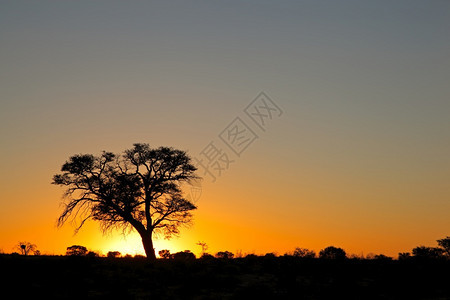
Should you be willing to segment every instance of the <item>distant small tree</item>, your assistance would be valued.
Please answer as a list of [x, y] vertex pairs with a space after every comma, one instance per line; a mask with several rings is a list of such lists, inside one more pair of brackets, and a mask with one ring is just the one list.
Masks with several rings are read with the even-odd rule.
[[443, 239], [437, 240], [439, 247], [441, 247], [444, 253], [448, 256], [450, 256], [450, 238], [448, 235], [447, 237]]
[[434, 259], [441, 258], [443, 255], [444, 250], [440, 248], [432, 247], [421, 246], [414, 248], [412, 251], [413, 256], [417, 258], [428, 259]]
[[69, 247], [67, 247], [66, 252], [66, 256], [86, 256], [88, 252], [87, 248], [83, 246], [77, 245], [73, 245]]
[[16, 247], [20, 254], [27, 256], [28, 255], [31, 253], [35, 253], [37, 250], [37, 249], [36, 245], [28, 242], [19, 242]]
[[298, 247], [294, 250], [293, 255], [294, 257], [309, 258], [315, 258], [316, 256], [316, 255], [315, 251], [307, 249], [308, 248], [302, 248]]
[[325, 248], [320, 251], [319, 256], [320, 258], [329, 259], [345, 259], [346, 257], [346, 252], [341, 248], [330, 246]]
[[240, 248], [239, 251], [238, 249], [234, 255], [234, 258], [243, 258], [245, 255]]
[[198, 244], [201, 248], [201, 256], [203, 256], [205, 254], [209, 247], [208, 246], [205, 242], [199, 242], [201, 241], [197, 242], [197, 246]]
[[232, 259], [234, 256], [234, 254], [228, 251], [219, 251], [221, 252], [217, 252], [215, 256], [217, 257], [215, 258], [224, 259]]
[[164, 259], [170, 259], [171, 257], [171, 255], [170, 250], [164, 249], [165, 250], [160, 250], [158, 253], [161, 258]]
[[107, 257], [110, 258], [116, 258], [121, 256], [121, 253], [118, 251], [110, 251], [107, 253]]

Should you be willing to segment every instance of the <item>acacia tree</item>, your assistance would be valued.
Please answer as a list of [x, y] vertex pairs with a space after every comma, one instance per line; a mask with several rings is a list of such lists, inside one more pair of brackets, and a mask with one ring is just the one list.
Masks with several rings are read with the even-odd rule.
[[52, 183], [58, 185], [66, 187], [64, 209], [58, 220], [58, 225], [62, 226], [69, 218], [76, 223], [76, 233], [88, 219], [92, 219], [100, 222], [101, 228], [104, 232], [114, 228], [123, 229], [124, 233], [134, 229], [140, 234], [145, 252], [149, 259], [156, 259], [153, 243], [153, 235], [163, 235], [168, 238], [179, 233], [179, 226], [190, 224], [192, 217], [191, 211], [197, 207], [182, 195], [181, 184], [198, 178], [195, 174], [196, 169], [186, 152], [167, 147], [150, 148], [148, 144], [134, 144], [133, 148], [126, 150], [120, 156], [109, 152], [104, 152], [99, 156], [88, 154], [73, 155], [61, 168], [62, 173], [54, 175]]

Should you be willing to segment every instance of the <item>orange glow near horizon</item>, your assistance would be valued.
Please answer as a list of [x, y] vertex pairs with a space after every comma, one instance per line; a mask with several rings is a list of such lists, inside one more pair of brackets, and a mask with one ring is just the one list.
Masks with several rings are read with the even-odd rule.
[[[230, 170], [230, 176], [224, 176], [219, 183], [209, 183], [204, 180], [202, 195], [198, 202], [198, 210], [194, 212], [194, 222], [191, 227], [182, 229], [180, 236], [169, 240], [155, 239], [154, 244], [155, 250], [169, 249], [172, 253], [189, 249], [198, 256], [200, 252], [199, 241], [206, 242], [209, 247], [208, 252], [214, 254], [219, 251], [227, 250], [236, 253], [249, 253], [262, 254], [273, 252], [279, 255], [292, 251], [297, 247], [309, 248], [318, 252], [327, 246], [332, 245], [344, 248], [350, 254], [381, 253], [395, 257], [398, 252], [409, 251], [420, 244], [435, 245], [435, 240], [445, 236], [445, 220], [440, 227], [433, 227], [433, 218], [440, 215], [426, 213], [431, 208], [421, 207], [423, 222], [419, 230], [405, 234], [405, 227], [415, 226], [413, 219], [396, 216], [398, 209], [416, 211], [415, 206], [401, 207], [388, 203], [376, 203], [380, 196], [367, 193], [364, 186], [359, 189], [350, 190], [342, 181], [328, 181], [328, 190], [320, 190], [305, 177], [299, 177], [302, 181], [298, 195], [292, 196], [290, 192], [283, 193], [277, 190], [265, 189], [246, 189], [250, 185], [259, 186], [258, 180], [266, 180], [261, 176], [251, 179], [245, 163], [235, 171]], [[58, 204], [61, 200], [62, 189], [49, 184], [47, 179], [54, 170], [48, 170], [47, 175], [37, 180], [30, 189], [22, 190], [11, 182], [10, 189], [18, 191], [15, 197], [21, 199], [33, 199], [29, 207], [20, 207], [20, 202], [10, 203], [10, 210], [21, 210], [21, 214], [5, 215], [1, 220], [0, 250], [7, 253], [15, 251], [14, 247], [18, 241], [28, 241], [36, 244], [43, 254], [64, 254], [66, 247], [76, 244], [84, 245], [90, 250], [99, 252], [104, 255], [109, 251], [118, 251], [123, 254], [140, 255], [144, 254], [140, 238], [136, 232], [124, 236], [118, 231], [104, 235], [100, 232], [98, 224], [92, 221], [86, 223], [84, 227], [78, 234], [74, 235], [74, 228], [69, 222], [61, 228], [57, 229], [55, 223], [60, 210]], [[284, 199], [297, 204], [288, 208], [283, 207], [275, 201], [258, 202], [258, 199]], [[383, 197], [390, 198], [398, 191], [389, 192], [389, 188], [385, 188]], [[286, 190], [290, 182], [271, 182]], [[360, 203], [350, 200], [362, 198], [368, 201]], [[372, 204], [371, 211], [367, 211], [367, 202]], [[325, 207], [317, 204], [325, 201], [329, 202]], [[247, 182], [247, 186], [238, 185], [241, 182]], [[243, 174], [237, 175], [240, 170]], [[421, 197], [420, 193], [415, 197]]]
[[[83, 153], [98, 155], [104, 150], [119, 153], [137, 143], [147, 143], [152, 147], [167, 146], [187, 151], [190, 156], [197, 157], [212, 141], [233, 162], [214, 180], [201, 170], [202, 190], [192, 227], [182, 229], [179, 238], [154, 240], [156, 252], [163, 249], [200, 253], [199, 240], [208, 244], [210, 254], [222, 251], [262, 254], [274, 251], [280, 255], [300, 247], [318, 251], [332, 244], [354, 254], [381, 253], [395, 257], [419, 245], [436, 246], [436, 240], [450, 235], [450, 137], [450, 86], [449, 41], [448, 37], [450, 1], [418, 2], [411, 6], [405, 1], [362, 4], [309, 1], [290, 1], [283, 6], [275, 2], [237, 4], [224, 1], [190, 3], [141, 1], [137, 5], [121, 2], [74, 1], [61, 3], [8, 1], [0, 11], [0, 63], [3, 73], [0, 88], [0, 251], [10, 253], [19, 241], [33, 242], [42, 253], [62, 255], [70, 245], [81, 245], [104, 254], [112, 250], [131, 255], [144, 253], [140, 239], [135, 232], [124, 238], [119, 231], [102, 235], [96, 222], [89, 222], [76, 236], [71, 223], [56, 229], [63, 188], [51, 184], [52, 178], [71, 155]], [[250, 145], [239, 153], [223, 141], [225, 128], [240, 119], [253, 133]], [[263, 90], [283, 112], [267, 110], [264, 128], [247, 109]]]

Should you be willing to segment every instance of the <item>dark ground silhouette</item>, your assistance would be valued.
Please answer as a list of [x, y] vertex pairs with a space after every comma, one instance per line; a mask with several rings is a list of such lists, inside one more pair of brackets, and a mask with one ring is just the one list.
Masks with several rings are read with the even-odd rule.
[[219, 259], [208, 256], [203, 259], [162, 259], [152, 262], [144, 258], [124, 258], [49, 256], [0, 255], [0, 263], [2, 274], [6, 275], [1, 284], [3, 295], [14, 295], [21, 299], [33, 297], [68, 299], [102, 298], [117, 299], [307, 299], [450, 299], [450, 259], [418, 259], [413, 257], [401, 260], [381, 259], [324, 259], [287, 256], [276, 257], [271, 255], [261, 257], [252, 255], [245, 258]]

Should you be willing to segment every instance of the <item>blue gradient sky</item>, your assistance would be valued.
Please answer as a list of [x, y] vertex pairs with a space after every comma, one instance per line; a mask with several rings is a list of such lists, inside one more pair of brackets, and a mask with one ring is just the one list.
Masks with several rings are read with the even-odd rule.
[[283, 253], [299, 246], [317, 249], [333, 244], [354, 253], [381, 252], [392, 255], [449, 235], [450, 149], [450, 1], [402, 1], [159, 1], [71, 1], [0, 1], [0, 166], [0, 249], [9, 252], [18, 240], [35, 242], [46, 253], [61, 253], [71, 244], [82, 243], [93, 249], [108, 251], [108, 245], [127, 251], [132, 239], [125, 240], [119, 235], [101, 236], [94, 224], [75, 237], [70, 227], [58, 230], [54, 227], [62, 190], [50, 185], [51, 178], [70, 155], [77, 153], [98, 153], [102, 150], [121, 151], [135, 142], [174, 146], [196, 154], [222, 131], [260, 91], [266, 91], [285, 111], [216, 183], [204, 182], [195, 225], [171, 243], [161, 242], [161, 247], [196, 250], [195, 242], [201, 240], [209, 243], [211, 251], [224, 250], [264, 253], [271, 251]]

